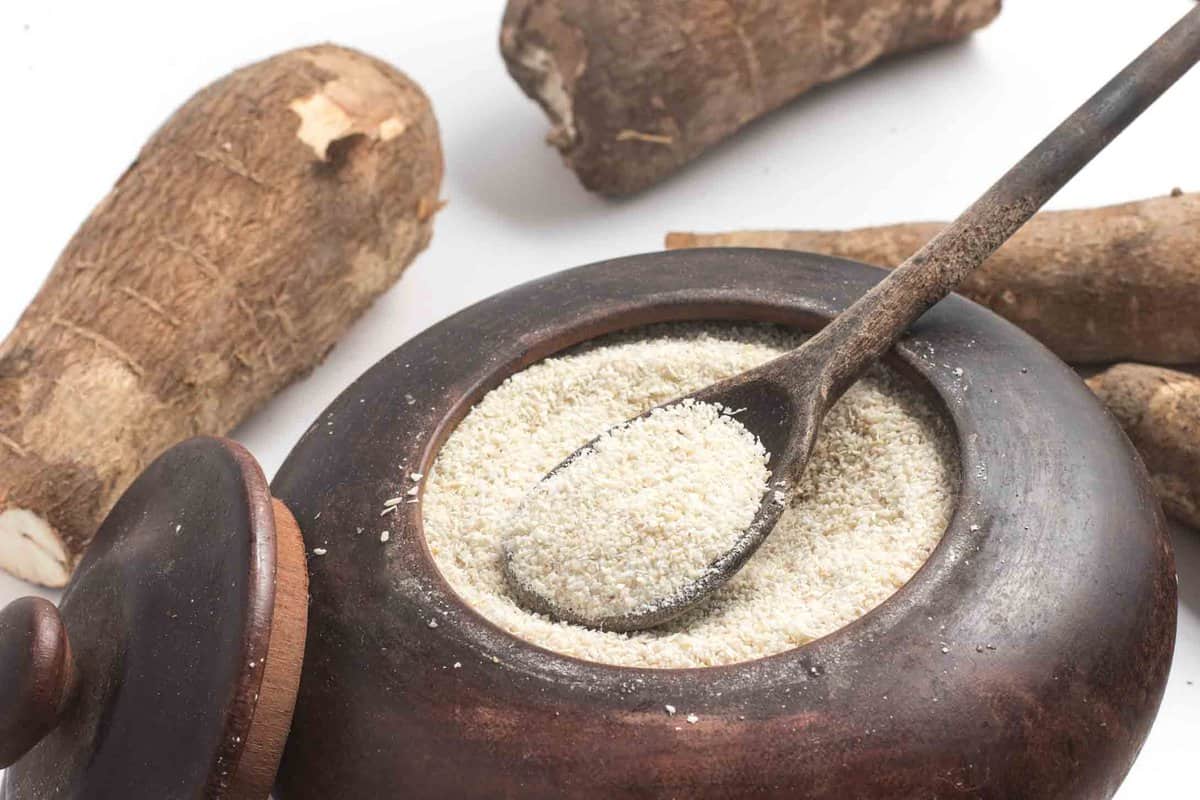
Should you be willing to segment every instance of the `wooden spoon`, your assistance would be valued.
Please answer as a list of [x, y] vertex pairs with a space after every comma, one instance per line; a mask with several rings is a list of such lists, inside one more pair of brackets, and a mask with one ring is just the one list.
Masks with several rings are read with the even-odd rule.
[[[653, 627], [686, 612], [731, 578], [744, 565], [774, 527], [785, 506], [772, 500], [775, 489], [790, 490], [802, 474], [827, 411], [876, 360], [886, 353], [917, 318], [952, 291], [1039, 210], [1042, 205], [1200, 59], [1200, 10], [1198, 6], [1073, 114], [942, 232], [799, 348], [763, 365], [664, 405], [675, 405], [688, 398], [745, 411], [736, 418], [761, 441], [771, 455], [772, 487], [765, 494], [754, 519], [733, 546], [698, 576], [684, 576], [679, 591], [626, 613], [590, 619], [560, 606], [534, 591], [514, 569], [510, 553], [503, 559], [507, 578], [519, 602], [531, 610], [568, 622], [605, 630], [628, 631]], [[551, 476], [589, 449], [586, 445], [557, 467]]]

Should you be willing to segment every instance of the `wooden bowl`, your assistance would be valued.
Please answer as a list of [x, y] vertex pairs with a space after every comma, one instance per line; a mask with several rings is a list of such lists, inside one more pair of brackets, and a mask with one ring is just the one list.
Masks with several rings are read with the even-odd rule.
[[[1165, 685], [1175, 639], [1176, 589], [1172, 552], [1145, 472], [1123, 435], [1073, 372], [1018, 329], [964, 298], [951, 297], [926, 315], [898, 348], [893, 362], [925, 387], [955, 429], [962, 461], [962, 493], [953, 521], [925, 566], [889, 600], [854, 623], [796, 650], [732, 666], [684, 670], [622, 669], [557, 655], [502, 632], [463, 603], [441, 578], [424, 543], [419, 503], [380, 518], [383, 502], [407, 489], [406, 470], [428, 471], [442, 443], [477, 400], [511, 374], [555, 352], [601, 334], [654, 322], [682, 320], [758, 320], [814, 329], [859, 296], [884, 273], [854, 262], [780, 251], [696, 250], [629, 257], [566, 271], [492, 297], [429, 329], [390, 355], [349, 388], [314, 424], [282, 467], [272, 489], [295, 513], [309, 547], [328, 551], [310, 560], [312, 598], [308, 644], [295, 720], [278, 782], [284, 799], [342, 797], [889, 797], [1096, 798], [1114, 793], [1150, 728]], [[701, 719], [690, 725], [663, 712], [668, 703]]]

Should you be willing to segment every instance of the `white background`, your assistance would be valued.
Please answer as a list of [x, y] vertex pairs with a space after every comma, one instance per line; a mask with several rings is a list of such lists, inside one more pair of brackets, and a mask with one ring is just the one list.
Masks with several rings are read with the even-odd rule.
[[[838, 227], [953, 216], [1059, 121], [1189, 8], [1190, 0], [1009, 0], [999, 20], [968, 42], [896, 61], [815, 92], [752, 127], [669, 181], [635, 198], [614, 203], [587, 195], [542, 140], [548, 125], [506, 74], [496, 47], [502, 0], [292, 0], [288, 2], [40, 2], [5, 0], [0, 5], [0, 158], [4, 158], [0, 182], [0, 329], [8, 330], [39, 286], [67, 238], [126, 166], [150, 132], [197, 88], [238, 66], [294, 46], [327, 40], [358, 47], [390, 61], [419, 81], [430, 95], [442, 126], [448, 170], [443, 192], [450, 205], [438, 216], [433, 244], [311, 377], [292, 387], [236, 432], [271, 474], [310, 421], [345, 385], [388, 351], [455, 310], [508, 286], [580, 263], [660, 248], [664, 231], [746, 227]], [[1096, 205], [1166, 193], [1174, 186], [1200, 191], [1200, 75], [1197, 69], [1056, 198], [1052, 207]], [[1170, 683], [1154, 730], [1119, 798], [1195, 797], [1200, 725], [1200, 569], [1200, 532], [1176, 530], [1181, 596], [1178, 648]], [[0, 604], [31, 589], [0, 574]]]

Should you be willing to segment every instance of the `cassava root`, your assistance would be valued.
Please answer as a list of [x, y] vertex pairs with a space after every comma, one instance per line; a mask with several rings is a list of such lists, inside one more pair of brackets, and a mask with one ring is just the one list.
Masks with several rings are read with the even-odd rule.
[[1001, 0], [768, 0], [752, 3], [741, 0], [701, 0], [658, 2], [647, 0], [509, 0], [502, 26], [501, 47], [508, 69], [523, 91], [547, 111], [553, 126], [549, 137], [586, 188], [607, 195], [625, 195], [653, 184], [743, 126], [815, 86], [851, 74], [885, 56], [958, 39], [989, 23], [1000, 12]]
[[1170, 369], [1123, 362], [1087, 380], [1088, 385], [1116, 417], [1141, 455], [1149, 471], [1157, 492], [1168, 514], [1196, 528], [1200, 528], [1200, 377]]
[[[1068, 362], [1076, 364], [1110, 363], [1127, 360], [1164, 364], [1200, 363], [1200, 195], [1176, 192], [1169, 196], [1101, 208], [1040, 213], [962, 284], [958, 292], [986, 306], [1020, 326]], [[669, 233], [666, 247], [753, 246], [818, 252], [887, 267], [899, 265], [942, 228], [941, 223], [913, 223], [840, 231], [744, 231], [714, 234]]]
[[393, 282], [430, 240], [443, 168], [437, 125], [430, 104], [418, 86], [390, 66], [353, 50], [327, 45], [291, 51], [239, 70], [201, 90], [167, 120], [67, 245], [45, 284], [0, 348], [0, 566], [23, 578], [49, 586], [63, 586], [99, 523], [131, 480], [164, 448], [191, 435], [225, 433], [284, 386], [316, 365], [356, 317]]

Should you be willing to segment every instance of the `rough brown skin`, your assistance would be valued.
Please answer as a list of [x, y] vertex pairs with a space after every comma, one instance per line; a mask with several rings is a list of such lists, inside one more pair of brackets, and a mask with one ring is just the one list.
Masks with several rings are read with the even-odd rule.
[[98, 524], [124, 488], [163, 449], [189, 435], [225, 433], [271, 396], [318, 363], [346, 329], [429, 242], [443, 168], [437, 125], [429, 102], [418, 86], [387, 64], [351, 50], [327, 45], [291, 51], [234, 72], [197, 93], [166, 122], [70, 241], [40, 292], [0, 348], [0, 565], [18, 576], [50, 586], [63, 586]]
[[784, 104], [813, 87], [857, 71], [885, 56], [958, 39], [989, 23], [1000, 12], [1001, 0], [606, 0], [509, 0], [501, 32], [501, 48], [509, 70], [524, 92], [544, 108], [554, 124], [549, 137], [587, 189], [609, 195], [629, 194], [651, 185], [756, 118]]
[[[1101, 208], [1040, 213], [960, 286], [959, 292], [987, 306], [1029, 332], [1069, 363], [1084, 364], [1132, 360], [1163, 364], [1200, 363], [1200, 326], [1196, 319], [1200, 304], [1200, 194], [1174, 193], [1169, 196]], [[886, 267], [898, 266], [942, 228], [942, 223], [913, 223], [844, 231], [743, 231], [715, 234], [669, 233], [666, 247], [751, 246], [801, 250], [844, 257]]]
[[1125, 363], [1116, 365], [1087, 380], [1088, 384], [1119, 421], [1143, 457], [1167, 514], [1200, 529], [1200, 377], [1173, 370], [1140, 364]]

